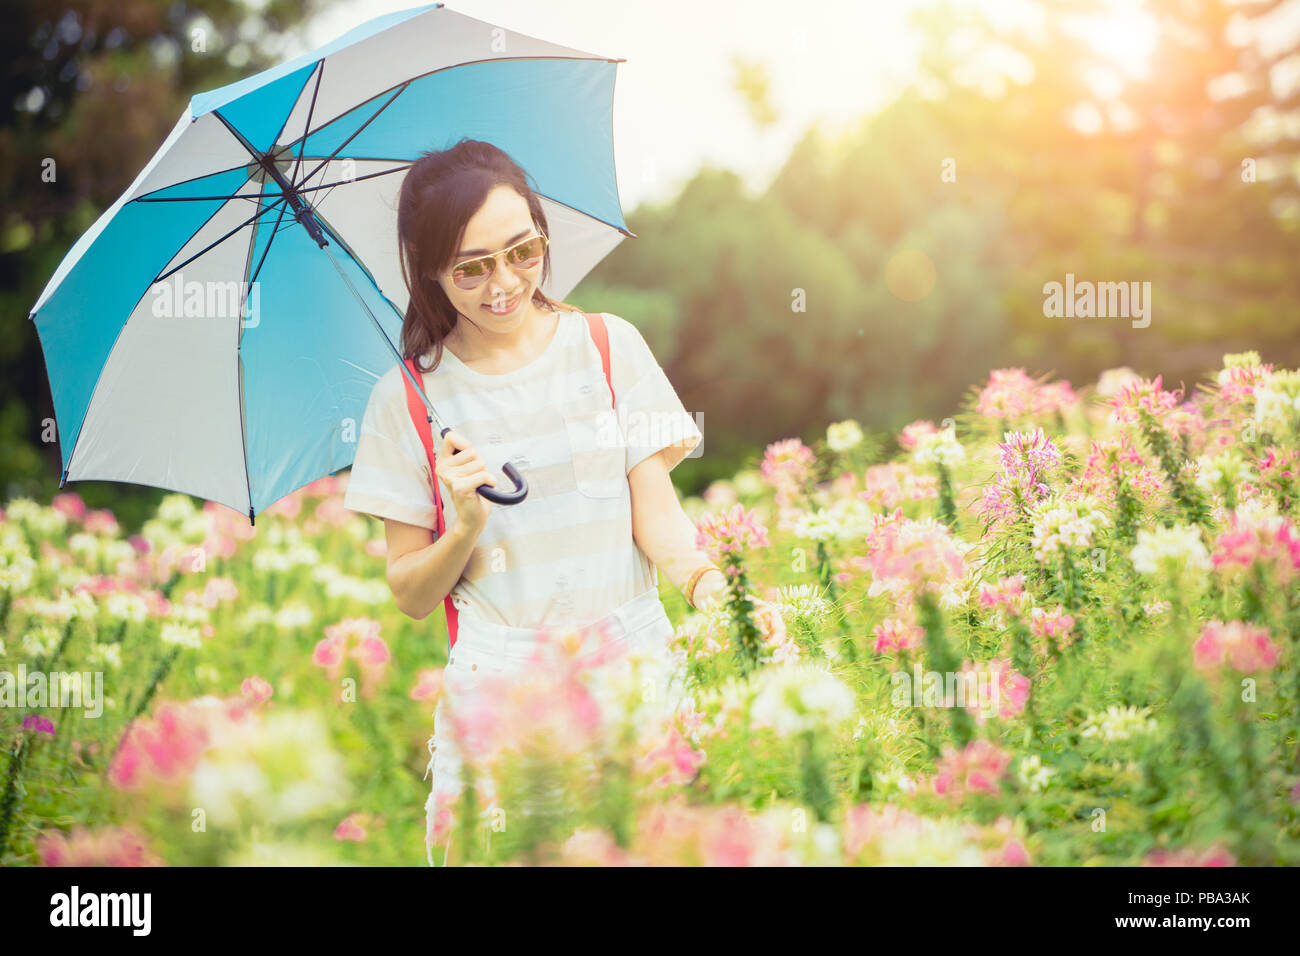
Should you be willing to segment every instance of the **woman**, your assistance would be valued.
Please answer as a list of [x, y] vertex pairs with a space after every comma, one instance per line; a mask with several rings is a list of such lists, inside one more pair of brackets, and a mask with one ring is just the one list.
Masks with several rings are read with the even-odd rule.
[[[445, 533], [438, 538], [429, 465], [408, 412], [400, 368], [393, 368], [375, 384], [363, 422], [345, 501], [346, 506], [384, 519], [388, 581], [399, 609], [422, 620], [450, 593], [458, 613], [458, 635], [443, 678], [448, 692], [469, 693], [476, 675], [519, 672], [542, 628], [583, 628], [583, 634], [602, 633], [638, 649], [666, 649], [673, 630], [657, 593], [658, 568], [698, 607], [712, 605], [725, 589], [725, 577], [696, 546], [696, 528], [681, 508], [668, 473], [702, 438], [637, 329], [619, 316], [604, 313], [619, 421], [638, 413], [677, 424], [677, 435], [634, 444], [597, 439], [597, 428], [611, 401], [600, 358], [581, 313], [546, 297], [539, 288], [549, 275], [548, 227], [542, 206], [517, 164], [491, 144], [465, 139], [448, 150], [424, 154], [408, 171], [399, 199], [398, 226], [403, 275], [411, 296], [401, 332], [404, 354], [417, 359], [425, 392], [452, 428], [434, 451], [444, 507]], [[432, 785], [427, 808], [430, 834], [439, 797], [460, 791], [460, 762], [454, 741], [440, 732], [441, 700], [430, 742]], [[511, 459], [528, 480], [529, 494], [519, 505], [495, 506], [475, 491], [482, 484], [511, 486], [496, 474]], [[652, 438], [668, 429], [643, 430]]]

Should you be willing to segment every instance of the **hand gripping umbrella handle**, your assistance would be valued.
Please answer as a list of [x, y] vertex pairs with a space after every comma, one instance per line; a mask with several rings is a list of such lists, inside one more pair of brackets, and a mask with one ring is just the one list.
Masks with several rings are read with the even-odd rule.
[[[498, 491], [485, 482], [475, 490], [483, 497], [495, 503], [506, 505], [516, 504], [525, 499], [528, 492], [528, 486], [526, 480], [512, 462], [506, 462], [502, 467], [503, 473], [514, 483], [515, 487], [512, 491]], [[444, 427], [440, 433], [440, 437], [445, 437], [451, 427]]]

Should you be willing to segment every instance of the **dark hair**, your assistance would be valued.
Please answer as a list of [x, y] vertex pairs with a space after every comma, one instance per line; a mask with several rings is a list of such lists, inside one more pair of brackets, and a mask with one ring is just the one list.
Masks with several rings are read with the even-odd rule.
[[[400, 191], [397, 221], [400, 266], [410, 295], [401, 330], [403, 358], [414, 358], [421, 373], [437, 368], [442, 356], [443, 343], [458, 321], [459, 314], [436, 279], [429, 277], [451, 267], [469, 219], [481, 208], [491, 190], [500, 185], [510, 186], [527, 201], [534, 228], [549, 239], [548, 225], [539, 197], [530, 186], [526, 172], [502, 150], [488, 142], [463, 138], [447, 150], [423, 152], [408, 170]], [[550, 275], [551, 260], [548, 242], [541, 277], [531, 299], [538, 306], [552, 311], [563, 306], [543, 294], [540, 287]], [[435, 353], [429, 369], [421, 368], [420, 358], [431, 350]]]

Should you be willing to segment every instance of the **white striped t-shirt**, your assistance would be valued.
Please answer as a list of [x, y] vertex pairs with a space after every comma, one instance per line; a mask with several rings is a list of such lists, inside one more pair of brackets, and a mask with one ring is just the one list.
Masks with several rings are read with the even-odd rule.
[[[610, 414], [610, 396], [598, 351], [581, 312], [562, 312], [553, 338], [540, 355], [523, 367], [499, 375], [473, 371], [445, 348], [439, 366], [423, 376], [423, 386], [443, 423], [470, 440], [503, 491], [513, 487], [500, 468], [511, 460], [528, 481], [529, 493], [519, 505], [494, 505], [451, 597], [458, 610], [496, 623], [527, 628], [578, 626], [595, 620], [658, 583], [658, 574], [633, 539], [628, 473], [644, 459], [664, 448], [670, 470], [697, 446], [703, 437], [638, 330], [620, 316], [602, 312], [608, 331], [612, 382], [617, 400], [616, 417]], [[409, 413], [401, 369], [394, 365], [374, 386], [362, 424], [344, 502], [349, 509], [436, 530], [432, 480], [425, 454]], [[456, 522], [455, 503], [440, 483], [446, 528]], [[434, 424], [435, 454], [442, 443]]]

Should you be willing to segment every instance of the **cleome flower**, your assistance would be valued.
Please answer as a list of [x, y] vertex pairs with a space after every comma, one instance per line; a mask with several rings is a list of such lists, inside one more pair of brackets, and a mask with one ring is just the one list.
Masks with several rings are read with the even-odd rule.
[[1085, 549], [1091, 545], [1098, 530], [1109, 525], [1109, 519], [1097, 506], [1094, 499], [1083, 497], [1068, 502], [1058, 495], [1053, 495], [1030, 512], [1033, 523], [1032, 544], [1036, 559], [1044, 564], [1070, 550]]
[[1144, 575], [1166, 574], [1175, 581], [1191, 576], [1198, 577], [1211, 569], [1210, 557], [1203, 541], [1200, 528], [1196, 525], [1179, 524], [1169, 527], [1158, 527], [1153, 530], [1141, 529], [1137, 530], [1137, 543], [1130, 554], [1135, 570]]
[[837, 677], [821, 667], [811, 664], [784, 664], [763, 669], [755, 679], [757, 690], [750, 710], [756, 725], [770, 727], [782, 736], [790, 736], [809, 730], [830, 729], [851, 718], [856, 710], [856, 699], [851, 689]]
[[1125, 707], [1111, 705], [1102, 713], [1089, 714], [1080, 728], [1080, 737], [1093, 738], [1107, 743], [1128, 740], [1138, 735], [1154, 732], [1157, 728], [1156, 721], [1149, 716], [1149, 708]]

